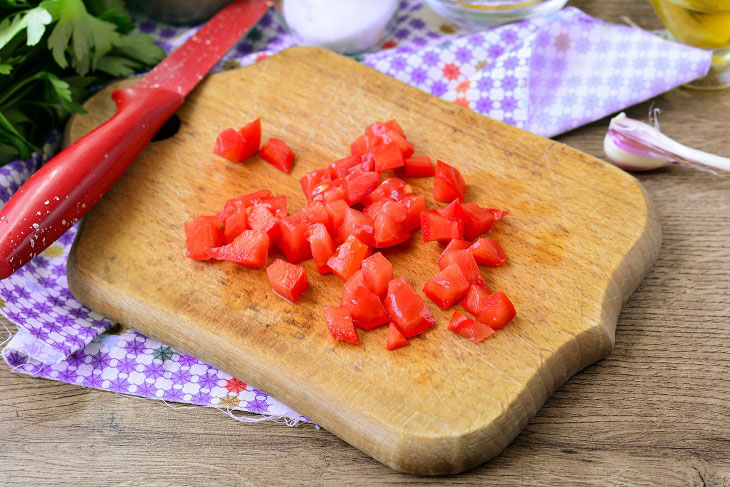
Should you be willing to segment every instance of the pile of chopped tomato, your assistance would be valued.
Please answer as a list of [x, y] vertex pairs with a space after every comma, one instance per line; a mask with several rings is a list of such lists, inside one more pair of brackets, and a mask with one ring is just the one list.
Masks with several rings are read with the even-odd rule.
[[[393, 350], [409, 344], [409, 339], [424, 332], [435, 324], [435, 319], [422, 297], [403, 276], [396, 277], [388, 259], [376, 250], [404, 244], [420, 228], [425, 243], [434, 240], [446, 245], [437, 262], [438, 270], [423, 288], [422, 292], [444, 311], [459, 303], [474, 319], [458, 311], [454, 313], [447, 329], [474, 342], [482, 341], [510, 322], [516, 315], [515, 308], [504, 293], [489, 291], [479, 266], [500, 266], [507, 258], [498, 241], [485, 236], [508, 212], [466, 201], [466, 182], [458, 169], [439, 160], [435, 165], [428, 156], [414, 156], [414, 149], [397, 121], [374, 122], [350, 146], [350, 155], [300, 177], [300, 184], [308, 204], [296, 212], [289, 214], [286, 196], [275, 196], [268, 190], [262, 190], [228, 200], [216, 216], [200, 216], [185, 224], [187, 256], [195, 260], [226, 260], [251, 269], [265, 268], [272, 249], [286, 259], [277, 258], [265, 269], [274, 293], [295, 304], [308, 288], [308, 277], [300, 262], [312, 258], [319, 274], [333, 274], [344, 282], [340, 305], [323, 308], [326, 326], [334, 339], [360, 345], [357, 329], [366, 330], [388, 325], [386, 349]], [[261, 149], [261, 123], [258, 119], [237, 131], [230, 128], [219, 135], [213, 152], [233, 162], [243, 162], [257, 153], [264, 160], [287, 174], [296, 156], [283, 141], [271, 137]], [[416, 194], [405, 178], [434, 177], [433, 197], [437, 202], [448, 203], [445, 207], [427, 209], [424, 194]], [[391, 171], [381, 181], [382, 171]]]

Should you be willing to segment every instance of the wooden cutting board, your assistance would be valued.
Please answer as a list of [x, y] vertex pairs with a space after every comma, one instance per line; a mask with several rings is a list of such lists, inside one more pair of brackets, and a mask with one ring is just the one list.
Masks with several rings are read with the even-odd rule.
[[[69, 259], [68, 278], [72, 293], [95, 311], [216, 366], [266, 392], [395, 470], [421, 474], [458, 473], [494, 457], [517, 435], [556, 388], [582, 368], [606, 356], [613, 347], [616, 320], [623, 304], [656, 260], [661, 238], [657, 215], [645, 191], [633, 177], [608, 164], [556, 142], [526, 133], [429, 95], [336, 54], [313, 48], [292, 48], [250, 67], [209, 76], [179, 111], [181, 127], [174, 137], [151, 144], [105, 198], [89, 213]], [[227, 199], [265, 187], [287, 196], [292, 211], [305, 203], [298, 181], [303, 174], [348, 154], [349, 145], [373, 120], [398, 119], [418, 152], [457, 165], [468, 183], [467, 199], [489, 207], [507, 208], [511, 213], [493, 232], [509, 256], [503, 267], [482, 270], [490, 288], [506, 292], [514, 301], [519, 316], [495, 337], [476, 345], [446, 330], [450, 315], [427, 300], [438, 324], [402, 350], [385, 351], [386, 327], [361, 334], [362, 347], [334, 342], [327, 333], [321, 308], [339, 303], [342, 284], [336, 277], [318, 275], [311, 260], [305, 263], [311, 287], [296, 306], [272, 294], [264, 271], [249, 270], [230, 263], [200, 263], [185, 258], [183, 222], [199, 214], [213, 214]], [[239, 127], [260, 115], [265, 136], [284, 139], [298, 156], [289, 177], [257, 158], [241, 165], [228, 162], [210, 153], [217, 134], [228, 127]], [[438, 269], [439, 244], [423, 244], [419, 231], [404, 248], [384, 250], [397, 275], [404, 275], [418, 290]], [[73, 119], [68, 134], [74, 141], [114, 113], [110, 86], [87, 102], [88, 114]], [[432, 179], [411, 180], [415, 190], [427, 194], [427, 205], [433, 208]]]

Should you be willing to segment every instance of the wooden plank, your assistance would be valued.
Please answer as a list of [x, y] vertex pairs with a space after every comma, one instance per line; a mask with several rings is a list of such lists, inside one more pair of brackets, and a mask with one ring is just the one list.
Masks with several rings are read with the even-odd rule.
[[[217, 366], [260, 387], [390, 467], [407, 472], [433, 474], [463, 471], [497, 454], [514, 438], [554, 389], [583, 367], [605, 356], [612, 346], [619, 308], [654, 263], [661, 235], [652, 205], [635, 179], [607, 164], [552, 141], [536, 137], [432, 97], [342, 57], [318, 49], [291, 49], [252, 67], [211, 76], [180, 111], [182, 126], [176, 137], [152, 144], [103, 201], [90, 213], [69, 261], [69, 282], [75, 295], [95, 310]], [[306, 266], [312, 288], [296, 307], [273, 296], [261, 273], [228, 264], [197, 263], [185, 259], [181, 224], [196, 214], [212, 214], [227, 198], [265, 187], [286, 195], [294, 209], [304, 203], [298, 187], [298, 177], [339, 157], [370, 120], [398, 118], [419, 151], [457, 164], [470, 184], [467, 198], [487, 206], [508, 208], [513, 214], [495, 233], [510, 254], [510, 264], [486, 274], [490, 287], [509, 292], [519, 310], [519, 317], [495, 339], [476, 347], [445, 330], [450, 313], [433, 310], [440, 326], [398, 353], [384, 351], [385, 328], [367, 333], [362, 349], [331, 342], [321, 319], [321, 307], [339, 302], [341, 283], [334, 278], [317, 276], [311, 261]], [[217, 132], [263, 115], [265, 135], [285, 139], [300, 156], [290, 178], [261, 161], [233, 165], [210, 154], [210, 146]], [[406, 251], [386, 251], [398, 275], [406, 275], [418, 290], [436, 270], [435, 261], [441, 248], [415, 239]], [[79, 117], [71, 128], [72, 139], [86, 132], [109, 115], [108, 88], [89, 102], [90, 115]], [[414, 190], [427, 193], [430, 207], [431, 180], [413, 181]]]

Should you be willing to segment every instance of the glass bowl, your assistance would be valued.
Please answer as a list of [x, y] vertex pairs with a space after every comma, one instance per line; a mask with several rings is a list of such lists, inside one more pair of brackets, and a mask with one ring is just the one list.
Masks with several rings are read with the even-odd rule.
[[427, 4], [438, 14], [458, 24], [470, 26], [490, 26], [502, 24], [548, 14], [558, 11], [566, 4], [568, 0], [426, 0]]

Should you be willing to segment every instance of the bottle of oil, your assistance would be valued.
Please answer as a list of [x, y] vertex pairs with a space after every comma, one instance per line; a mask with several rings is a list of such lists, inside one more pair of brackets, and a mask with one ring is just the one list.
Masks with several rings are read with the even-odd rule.
[[691, 87], [711, 89], [725, 87], [730, 85], [730, 0], [651, 0], [654, 8], [668, 30], [679, 42], [700, 48], [714, 50], [711, 72], [709, 78], [689, 85]]

